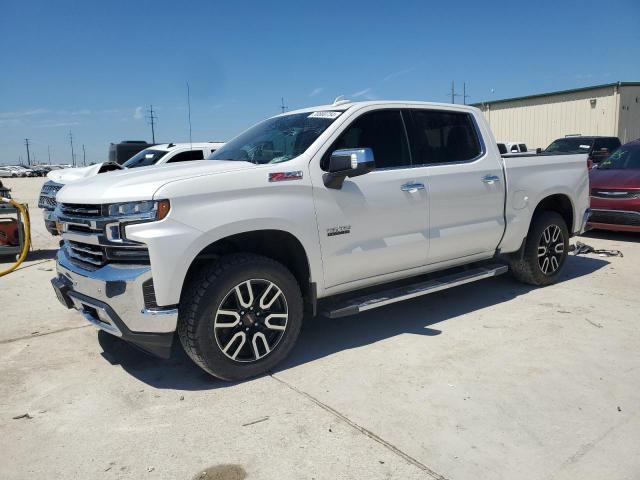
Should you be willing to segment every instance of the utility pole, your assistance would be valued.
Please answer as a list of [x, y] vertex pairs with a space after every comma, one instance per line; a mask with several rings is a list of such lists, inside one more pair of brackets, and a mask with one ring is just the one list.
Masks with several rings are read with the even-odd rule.
[[466, 92], [466, 82], [464, 82], [463, 85], [463, 104], [467, 105], [466, 104], [466, 99], [470, 97], [470, 95], [467, 95]]
[[450, 92], [451, 98], [451, 103], [454, 104], [455, 104], [455, 97], [460, 96], [460, 94], [455, 93], [455, 85], [453, 80], [451, 83], [451, 94]]
[[25, 143], [27, 154], [27, 158], [28, 164], [30, 167], [31, 163], [29, 147], [29, 139], [27, 138], [25, 138]]
[[86, 155], [85, 146], [86, 145], [82, 144], [83, 156], [83, 166], [86, 166]]
[[48, 164], [51, 165], [51, 160], [50, 145], [47, 146], [48, 158]]
[[157, 117], [154, 113], [152, 104], [150, 107], [147, 113], [147, 118], [148, 122], [151, 126], [152, 134], [152, 143], [156, 144], [155, 143], [155, 125], [157, 118]]
[[281, 113], [284, 113], [288, 107], [288, 106], [285, 105], [284, 99], [285, 98], [281, 97], [281, 104], [280, 109], [281, 107]]
[[76, 166], [75, 160], [75, 156], [73, 142], [73, 136], [71, 131], [69, 131], [69, 136], [71, 148], [72, 164], [73, 168], [74, 167]]

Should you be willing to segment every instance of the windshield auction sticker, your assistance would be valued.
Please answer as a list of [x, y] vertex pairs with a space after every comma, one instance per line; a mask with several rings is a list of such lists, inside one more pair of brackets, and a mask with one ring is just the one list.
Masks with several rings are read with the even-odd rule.
[[334, 119], [338, 117], [342, 112], [336, 111], [317, 111], [319, 112], [314, 112], [309, 115], [308, 118], [317, 118]]

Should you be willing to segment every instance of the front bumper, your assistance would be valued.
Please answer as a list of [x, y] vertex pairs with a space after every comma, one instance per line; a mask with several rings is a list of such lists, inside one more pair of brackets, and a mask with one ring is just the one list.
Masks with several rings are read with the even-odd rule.
[[619, 210], [609, 209], [594, 209], [592, 218], [591, 216], [588, 224], [590, 228], [605, 230], [617, 231], [640, 232], [640, 211]]
[[110, 264], [93, 271], [84, 269], [72, 263], [63, 248], [58, 251], [56, 268], [57, 275], [51, 282], [58, 298], [65, 307], [76, 309], [91, 323], [100, 329], [119, 337], [149, 352], [165, 358], [169, 356], [177, 323], [178, 312], [177, 308], [159, 308], [149, 309], [145, 307], [142, 284], [151, 278], [151, 268], [146, 265], [126, 265]]
[[43, 215], [45, 227], [49, 233], [56, 236], [60, 234], [57, 232], [56, 224], [54, 216], [54, 210], [49, 210], [43, 209]]

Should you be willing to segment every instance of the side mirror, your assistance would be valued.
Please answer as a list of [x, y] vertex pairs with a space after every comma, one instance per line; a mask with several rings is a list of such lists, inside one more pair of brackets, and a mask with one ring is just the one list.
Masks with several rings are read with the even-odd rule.
[[362, 148], [360, 149], [343, 149], [332, 152], [329, 163], [329, 171], [323, 175], [323, 179], [325, 186], [329, 188], [340, 189], [346, 177], [354, 177], [363, 175], [375, 169], [375, 164], [373, 152], [370, 148]]

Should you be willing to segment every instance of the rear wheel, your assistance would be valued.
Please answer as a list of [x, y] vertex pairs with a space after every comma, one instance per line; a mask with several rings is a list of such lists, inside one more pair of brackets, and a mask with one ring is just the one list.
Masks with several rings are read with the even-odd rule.
[[538, 286], [548, 285], [554, 283], [562, 273], [567, 257], [569, 245], [569, 232], [563, 217], [556, 212], [546, 211], [534, 215], [527, 237], [522, 258], [511, 262], [511, 271], [520, 282]]
[[298, 337], [303, 317], [302, 298], [298, 284], [292, 274], [281, 264], [269, 258], [251, 254], [234, 254], [223, 258], [215, 264], [204, 267], [185, 288], [181, 299], [178, 332], [183, 347], [192, 360], [209, 373], [224, 380], [240, 380], [261, 374], [270, 370], [287, 356]]

